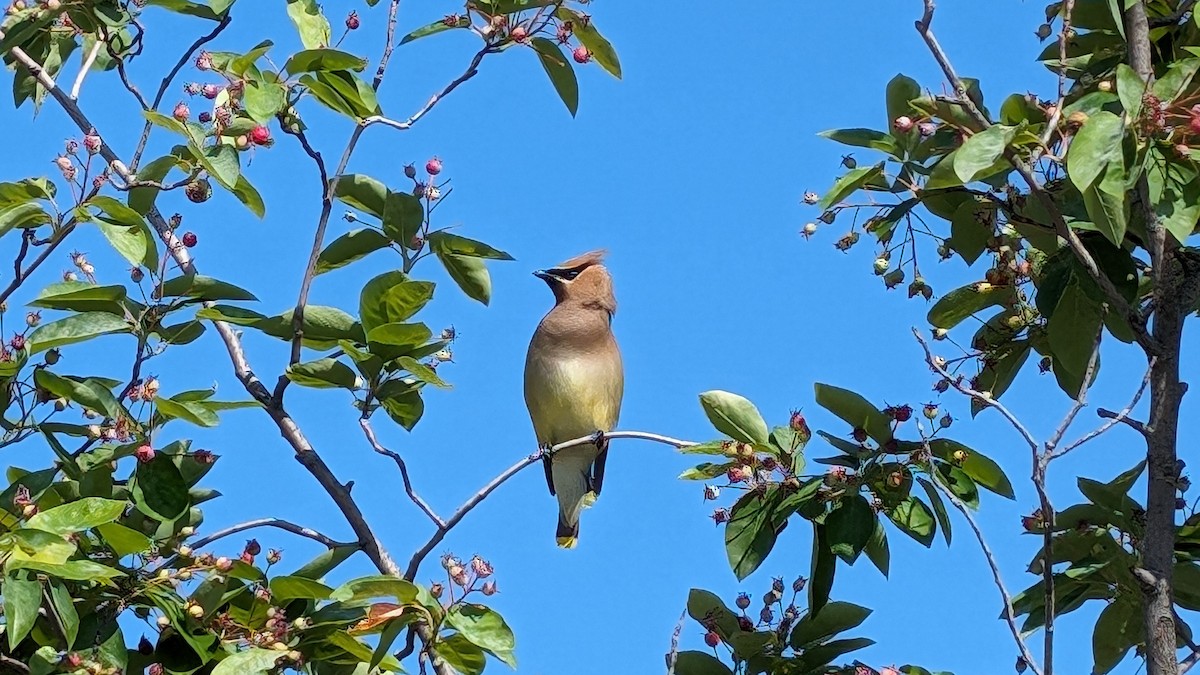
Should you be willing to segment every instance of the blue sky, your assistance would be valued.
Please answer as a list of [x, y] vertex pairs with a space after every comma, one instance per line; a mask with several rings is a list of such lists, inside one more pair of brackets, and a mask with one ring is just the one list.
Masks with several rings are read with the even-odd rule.
[[[811, 401], [813, 381], [853, 388], [879, 403], [922, 403], [934, 395], [909, 326], [924, 326], [925, 302], [882, 291], [866, 242], [845, 256], [831, 246], [847, 225], [826, 226], [808, 243], [796, 232], [818, 214], [799, 205], [801, 193], [830, 186], [844, 149], [815, 135], [825, 128], [886, 125], [882, 89], [898, 71], [940, 90], [940, 74], [912, 27], [919, 2], [719, 4], [663, 1], [647, 11], [642, 3], [594, 3], [595, 22], [619, 50], [626, 78], [618, 82], [595, 66], [582, 69], [579, 117], [568, 116], [531, 53], [519, 48], [485, 61], [480, 73], [410, 131], [368, 129], [349, 168], [400, 186], [402, 165], [440, 155], [455, 193], [438, 212], [439, 222], [512, 253], [518, 261], [491, 265], [495, 297], [487, 309], [465, 298], [431, 258], [414, 273], [439, 284], [435, 301], [419, 316], [435, 330], [452, 323], [462, 336], [440, 374], [456, 385], [451, 392], [429, 391], [425, 417], [411, 434], [377, 417], [381, 441], [406, 456], [418, 489], [442, 515], [536, 446], [521, 395], [521, 375], [528, 338], [553, 299], [532, 271], [596, 247], [608, 248], [620, 306], [614, 325], [628, 368], [621, 427], [701, 440], [714, 436], [697, 402], [699, 392], [720, 388], [748, 396], [774, 424], [802, 406], [815, 430], [848, 431]], [[491, 559], [502, 592], [491, 600], [517, 633], [520, 673], [658, 672], [690, 587], [707, 588], [730, 600], [742, 589], [761, 596], [774, 576], [808, 575], [809, 531], [796, 522], [757, 574], [741, 585], [733, 577], [699, 485], [674, 478], [693, 463], [662, 445], [614, 441], [603, 498], [584, 516], [579, 549], [564, 552], [553, 545], [555, 506], [536, 467], [513, 479], [463, 522], [438, 549]], [[985, 562], [961, 519], [955, 518], [955, 545], [924, 548], [893, 531], [890, 581], [866, 564], [839, 570], [833, 596], [877, 609], [859, 632], [879, 642], [859, 656], [876, 667], [911, 662], [964, 674], [1007, 671], [1016, 657]], [[292, 138], [282, 138], [243, 169], [263, 193], [269, 214], [261, 223], [225, 195], [197, 208], [172, 195], [159, 203], [180, 210], [200, 241], [194, 252], [201, 271], [252, 289], [269, 315], [293, 305], [318, 212], [317, 175]], [[350, 530], [262, 413], [235, 410], [218, 429], [192, 435], [223, 457], [206, 481], [226, 495], [208, 507], [205, 531], [262, 515], [286, 518], [346, 540]], [[356, 480], [355, 494], [395, 558], [406, 560], [431, 534], [427, 520], [407, 501], [391, 461], [373, 454], [359, 432], [348, 394], [290, 388], [292, 413], [341, 480]], [[944, 3], [934, 27], [961, 74], [979, 78], [990, 101], [1030, 89], [1049, 97], [1055, 80], [1034, 60], [1041, 3]], [[955, 425], [951, 436], [1002, 462], [1017, 488], [1016, 502], [985, 495], [980, 516], [1014, 592], [1036, 580], [1023, 570], [1038, 544], [1020, 533], [1019, 516], [1034, 509], [1027, 452], [1014, 434], [991, 412]], [[403, 119], [464, 68], [476, 46], [466, 32], [441, 35], [397, 49], [380, 97], [386, 114]], [[48, 104], [30, 130], [30, 110], [0, 109], [0, 124], [9, 132], [0, 180], [46, 174], [63, 138], [76, 134], [63, 114]], [[167, 393], [219, 383], [222, 399], [244, 398], [212, 330], [199, 343], [151, 361]], [[1137, 462], [1138, 443], [1126, 429], [1120, 429], [1053, 466], [1051, 481], [1059, 508], [1081, 499], [1073, 485], [1077, 472], [1105, 480]], [[111, 74], [90, 76], [81, 103], [119, 153], [128, 157], [140, 128], [137, 111]], [[299, 47], [281, 4], [241, 0], [232, 27], [213, 48], [243, 52], [269, 31], [276, 64]], [[1067, 403], [1050, 378], [1025, 372], [1005, 400], [1041, 437], [1051, 433]], [[362, 283], [398, 262], [379, 255], [318, 278], [311, 301], [354, 311]], [[169, 30], [208, 30], [201, 22], [182, 24], [149, 9], [147, 55], [134, 71], [146, 90], [182, 41]], [[1094, 402], [1122, 408], [1142, 374], [1138, 356], [1129, 349], [1108, 348]], [[1065, 618], [1059, 633], [1059, 670], [1072, 673], [1090, 670], [1090, 627], [1098, 606]], [[350, 8], [361, 11], [363, 26], [342, 48], [378, 58], [384, 7], [332, 1], [325, 4], [335, 26]], [[66, 350], [73, 371], [124, 375], [128, 338], [113, 337], [94, 350]], [[312, 105], [303, 110], [318, 148], [334, 163], [350, 132], [350, 123]], [[259, 376], [272, 383], [288, 359], [285, 344], [247, 334], [247, 352]], [[94, 233], [84, 232], [77, 247], [90, 253], [103, 283], [125, 280], [124, 266]], [[401, 33], [455, 10], [453, 2], [403, 4]], [[317, 552], [310, 543], [268, 530], [259, 541], [285, 550], [285, 569]], [[956, 261], [926, 275], [939, 293], [970, 280]], [[70, 265], [65, 251], [46, 268], [45, 285]], [[34, 450], [8, 449], [9, 464], [33, 464]], [[440, 570], [433, 556], [417, 580], [428, 583]], [[701, 645], [698, 625], [688, 622], [684, 644]], [[965, 418], [966, 402], [947, 397], [950, 411]], [[364, 558], [337, 573], [370, 573]], [[218, 553], [237, 553], [240, 539], [217, 544]], [[185, 68], [173, 92], [198, 74]], [[329, 238], [352, 227], [334, 219]], [[833, 454], [816, 440], [809, 456]], [[1079, 434], [1096, 422], [1085, 412]], [[1197, 431], [1185, 414], [1184, 435]]]

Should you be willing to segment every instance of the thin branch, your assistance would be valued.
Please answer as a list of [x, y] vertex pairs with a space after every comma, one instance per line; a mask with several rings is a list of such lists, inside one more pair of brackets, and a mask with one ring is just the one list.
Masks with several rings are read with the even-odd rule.
[[1176, 11], [1166, 16], [1148, 20], [1148, 28], [1155, 28], [1168, 26], [1179, 23], [1196, 5], [1196, 0], [1183, 0], [1176, 9]]
[[[1003, 581], [997, 560], [986, 540], [980, 527], [964, 502], [955, 494], [945, 486], [937, 475], [937, 471], [932, 470], [927, 472], [934, 486], [949, 500], [968, 522], [978, 542], [992, 573], [993, 581], [1001, 596], [1004, 606], [1004, 618], [1023, 658], [1034, 675], [1043, 675], [1043, 674], [1027, 645], [1017, 624], [1012, 598]], [[932, 452], [926, 440], [925, 445], [926, 452], [932, 456]]]
[[1147, 435], [1151, 432], [1144, 423], [1133, 419], [1122, 413], [1118, 413], [1102, 408], [1096, 410], [1099, 417], [1111, 420], [1111, 423], [1123, 423], [1129, 426], [1143, 435]]
[[[1029, 166], [1009, 148], [1005, 156], [1027, 185], [1031, 194], [1037, 199], [1047, 211], [1054, 225], [1056, 234], [1064, 239], [1089, 276], [1103, 291], [1108, 301], [1117, 312], [1128, 321], [1137, 341], [1148, 354], [1158, 354], [1160, 350], [1158, 343], [1147, 331], [1145, 318], [1137, 307], [1133, 306], [1119, 293], [1111, 280], [1099, 268], [1094, 258], [1084, 246], [1077, 233], [1070, 227], [1058, 206], [1037, 180]], [[924, 12], [922, 18], [915, 23], [916, 28], [957, 94], [959, 104], [966, 110], [974, 121], [984, 129], [991, 127], [992, 123], [981, 111], [967, 93], [967, 89], [931, 29], [935, 6], [934, 0], [924, 0]]]
[[948, 381], [956, 390], [965, 395], [999, 411], [1004, 418], [1014, 427], [1034, 452], [1038, 452], [1039, 444], [1025, 426], [1004, 405], [988, 394], [971, 389], [946, 370], [934, 356], [927, 342], [918, 330], [914, 328], [913, 333], [925, 352], [925, 360], [929, 367]]
[[401, 130], [407, 130], [428, 113], [442, 100], [458, 87], [478, 74], [478, 69], [483, 59], [489, 54], [497, 52], [493, 45], [488, 45], [476, 53], [465, 71], [427, 101], [424, 105], [408, 118], [401, 122], [381, 116], [373, 116], [365, 118], [362, 123], [363, 127], [379, 124]]
[[1062, 12], [1062, 26], [1059, 33], [1058, 94], [1057, 103], [1041, 139], [1042, 149], [1048, 151], [1050, 141], [1057, 128], [1065, 104], [1066, 92], [1067, 53], [1069, 40], [1072, 33], [1072, 20], [1075, 0], [1066, 0]]
[[397, 23], [397, 17], [400, 0], [391, 0], [388, 13], [385, 41], [385, 46], [380, 59], [372, 84], [373, 89], [377, 91], [381, 85], [388, 64], [395, 46], [394, 41], [395, 31]]
[[245, 522], [226, 528], [207, 536], [195, 540], [191, 545], [194, 550], [208, 545], [220, 539], [248, 530], [261, 527], [274, 527], [318, 542], [329, 548], [356, 546], [354, 542], [339, 542], [319, 532], [279, 518], [263, 518]]
[[105, 38], [96, 40], [78, 72], [71, 91], [70, 96], [73, 100], [78, 100], [80, 90], [87, 75], [99, 54], [101, 47], [108, 45]]
[[20, 262], [26, 252], [24, 240], [22, 246], [22, 250], [16, 262], [17, 267], [12, 280], [0, 293], [0, 302], [4, 302], [52, 255], [74, 229], [78, 223], [72, 219], [52, 236], [48, 244], [30, 264], [24, 271], [19, 269]]
[[382, 446], [378, 441], [368, 418], [361, 417], [359, 423], [368, 441], [376, 453], [389, 457], [395, 462], [401, 474], [405, 490], [409, 497], [432, 521], [437, 528], [446, 529], [446, 524], [420, 496], [416, 494], [412, 486], [406, 464], [402, 457], [397, 453]]
[[[195, 51], [218, 37], [230, 24], [231, 17], [227, 12], [221, 19], [213, 30], [197, 39], [183, 54], [175, 65], [161, 81], [155, 96], [148, 109], [157, 110], [166, 92], [179, 71], [190, 61]], [[151, 123], [147, 121], [143, 127], [143, 131], [132, 157], [130, 168], [136, 170], [149, 138], [152, 127]]]
[[[414, 554], [405, 573], [405, 578], [411, 581], [415, 578], [421, 564], [424, 559], [464, 517], [497, 488], [521, 471], [546, 457], [550, 457], [563, 450], [596, 442], [596, 435], [589, 435], [557, 444], [551, 447], [534, 453], [515, 463], [466, 500], [445, 523], [444, 527], [438, 528], [427, 543]], [[639, 439], [665, 444], [677, 448], [690, 447], [698, 443], [647, 432], [629, 431], [615, 431], [603, 434], [604, 439]]]
[[0, 663], [1, 663], [22, 673], [31, 673], [30, 668], [23, 662], [8, 656], [0, 654]]
[[1147, 387], [1157, 358], [1153, 356], [1142, 380], [1130, 403], [1118, 413], [1101, 408], [1097, 410], [1098, 416], [1109, 420], [1079, 439], [1060, 449], [1049, 454], [1048, 461], [1062, 456], [1106, 432], [1118, 423], [1127, 422], [1140, 432], [1145, 433], [1144, 425], [1128, 418], [1132, 411], [1139, 401]]

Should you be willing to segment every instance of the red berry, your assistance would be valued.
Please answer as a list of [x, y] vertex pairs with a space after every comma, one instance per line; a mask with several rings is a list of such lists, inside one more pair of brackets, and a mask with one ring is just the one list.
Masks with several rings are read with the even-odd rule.
[[432, 176], [438, 175], [442, 170], [443, 166], [441, 160], [436, 156], [427, 161], [425, 168], [428, 174]]
[[190, 109], [186, 103], [181, 101], [175, 106], [172, 114], [177, 121], [184, 122], [188, 120], [190, 116]]
[[260, 125], [253, 128], [250, 133], [250, 140], [257, 145], [264, 145], [268, 143], [271, 137], [269, 128], [265, 126]]
[[24, 348], [25, 344], [25, 337], [20, 334], [14, 334], [14, 335], [10, 342], [12, 349], [18, 351]]
[[345, 24], [348, 30], [355, 30], [359, 28], [361, 24], [357, 11], [351, 11], [346, 19]]
[[705, 636], [704, 640], [706, 644], [710, 647], [715, 648], [720, 642], [720, 638], [718, 634], [710, 630]]
[[587, 64], [591, 59], [591, 53], [585, 46], [580, 46], [574, 50], [573, 57], [576, 62], [580, 64]]
[[1200, 114], [1194, 114], [1189, 121], [1189, 130], [1194, 134], [1200, 134]]
[[184, 234], [182, 238], [182, 242], [185, 246], [189, 248], [194, 247], [198, 243], [198, 239], [197, 235], [193, 232], [188, 231]]

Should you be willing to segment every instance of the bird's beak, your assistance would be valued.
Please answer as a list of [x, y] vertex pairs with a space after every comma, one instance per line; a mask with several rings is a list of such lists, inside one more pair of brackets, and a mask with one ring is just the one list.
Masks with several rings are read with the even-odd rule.
[[539, 278], [548, 283], [555, 277], [545, 270], [537, 270], [533, 272], [534, 276]]

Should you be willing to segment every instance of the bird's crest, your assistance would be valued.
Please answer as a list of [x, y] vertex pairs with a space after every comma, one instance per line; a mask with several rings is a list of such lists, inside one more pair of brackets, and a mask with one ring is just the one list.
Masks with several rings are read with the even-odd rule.
[[580, 269], [595, 265], [601, 265], [607, 252], [605, 249], [597, 249], [577, 256], [570, 259], [555, 266], [555, 269], [562, 269], [566, 270], [575, 269]]

